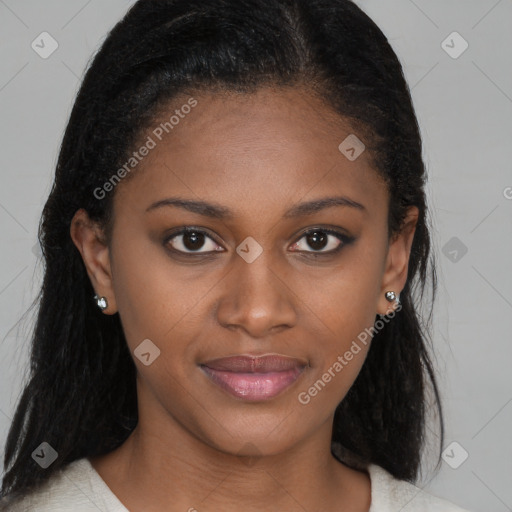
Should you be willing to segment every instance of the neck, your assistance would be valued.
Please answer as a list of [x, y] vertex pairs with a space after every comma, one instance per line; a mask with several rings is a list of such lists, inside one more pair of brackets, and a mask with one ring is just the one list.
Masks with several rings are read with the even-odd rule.
[[313, 436], [283, 453], [262, 456], [249, 442], [244, 453], [251, 454], [242, 456], [221, 451], [203, 442], [178, 425], [171, 429], [162, 430], [151, 428], [141, 421], [127, 441], [118, 449], [103, 457], [90, 460], [92, 464], [111, 489], [129, 510], [150, 512], [159, 510], [201, 512], [213, 510], [254, 512], [264, 510], [354, 510], [367, 511], [369, 507], [369, 478], [365, 473], [355, 471], [336, 460], [330, 451], [331, 419]]

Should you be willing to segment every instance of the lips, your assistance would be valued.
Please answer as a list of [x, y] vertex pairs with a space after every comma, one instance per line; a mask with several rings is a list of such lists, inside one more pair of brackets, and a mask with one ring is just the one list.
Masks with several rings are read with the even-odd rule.
[[274, 354], [259, 356], [240, 355], [216, 359], [203, 363], [199, 366], [207, 376], [216, 384], [233, 396], [252, 401], [267, 400], [279, 394], [294, 383], [307, 365], [307, 362], [291, 357]]

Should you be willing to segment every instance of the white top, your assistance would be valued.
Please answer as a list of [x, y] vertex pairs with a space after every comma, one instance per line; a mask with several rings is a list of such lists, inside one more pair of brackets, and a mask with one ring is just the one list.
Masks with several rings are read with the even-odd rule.
[[[13, 503], [0, 503], [0, 511], [23, 512], [129, 512], [109, 488], [105, 482], [95, 470], [86, 457], [71, 463], [62, 470], [56, 473], [35, 492]], [[368, 465], [368, 471], [371, 481], [371, 506], [369, 512], [469, 512], [445, 500], [436, 497], [407, 482], [395, 479], [392, 475], [378, 465]]]

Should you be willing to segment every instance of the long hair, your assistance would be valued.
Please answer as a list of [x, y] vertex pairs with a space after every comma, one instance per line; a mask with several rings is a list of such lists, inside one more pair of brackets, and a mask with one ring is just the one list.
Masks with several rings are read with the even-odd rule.
[[[301, 86], [322, 98], [343, 119], [347, 119], [364, 140], [376, 171], [386, 182], [389, 193], [388, 235], [399, 233], [408, 206], [420, 209], [409, 262], [407, 282], [400, 295], [402, 310], [375, 335], [360, 374], [335, 412], [331, 442], [342, 445], [361, 463], [376, 463], [401, 480], [416, 481], [424, 448], [429, 389], [433, 390], [443, 443], [443, 421], [441, 403], [430, 355], [430, 324], [432, 307], [426, 323], [419, 310], [428, 278], [432, 284], [432, 304], [435, 295], [436, 276], [424, 187], [426, 180], [420, 131], [401, 65], [383, 33], [363, 11], [349, 0], [138, 0], [111, 31], [88, 66], [69, 119], [61, 145], [53, 185], [42, 214], [38, 236], [44, 258], [45, 273], [38, 300], [38, 312], [32, 336], [30, 374], [18, 404], [6, 444], [2, 494], [25, 494], [74, 460], [108, 453], [122, 444], [137, 425], [136, 370], [122, 330], [119, 315], [103, 315], [92, 299], [94, 292], [80, 254], [70, 236], [70, 221], [80, 207], [105, 229], [107, 242], [111, 237], [113, 191], [100, 201], [94, 194], [128, 158], [138, 138], [168, 103], [186, 91], [232, 91], [243, 95], [269, 85], [274, 87]], [[59, 454], [54, 463], [44, 470], [30, 456], [41, 442], [48, 442]]]

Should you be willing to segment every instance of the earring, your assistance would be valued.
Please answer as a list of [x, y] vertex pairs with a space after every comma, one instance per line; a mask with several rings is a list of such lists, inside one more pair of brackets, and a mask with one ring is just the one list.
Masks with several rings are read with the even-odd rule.
[[400, 304], [399, 297], [399, 293], [398, 295], [393, 291], [387, 291], [385, 294], [385, 298], [390, 302], [395, 301], [395, 304], [398, 305]]
[[108, 303], [106, 297], [100, 297], [97, 295], [95, 295], [94, 298], [96, 301], [97, 305], [102, 311], [106, 309], [108, 307]]

